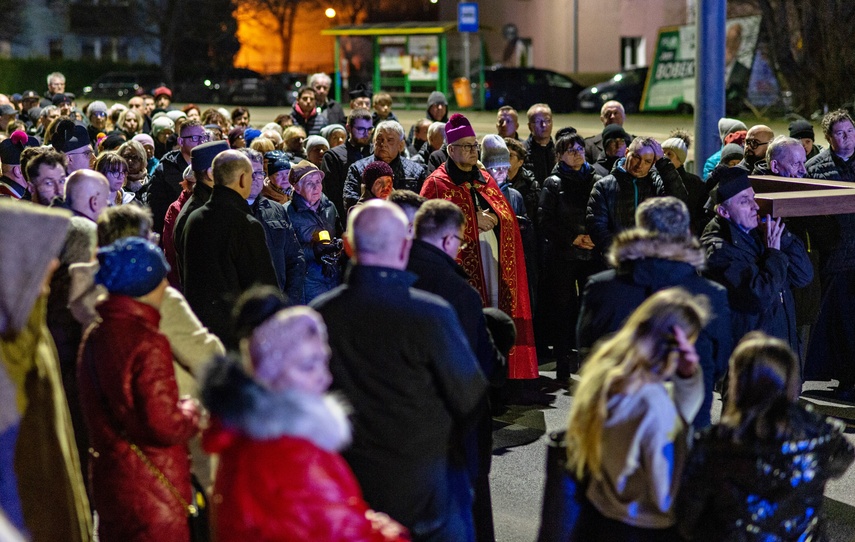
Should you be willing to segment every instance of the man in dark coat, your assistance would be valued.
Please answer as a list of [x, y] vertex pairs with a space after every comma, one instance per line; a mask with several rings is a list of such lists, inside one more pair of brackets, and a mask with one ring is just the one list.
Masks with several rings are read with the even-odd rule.
[[759, 330], [788, 342], [795, 352], [800, 352], [796, 330], [794, 301], [791, 289], [807, 285], [813, 277], [813, 268], [802, 241], [785, 229], [781, 219], [774, 220], [767, 215], [763, 228], [759, 226], [758, 208], [746, 170], [737, 166], [732, 167], [718, 166], [709, 177], [716, 185], [711, 193], [716, 215], [707, 226], [701, 239], [708, 258], [706, 276], [726, 287], [731, 309], [734, 345], [749, 331]]
[[181, 183], [184, 171], [191, 161], [191, 154], [193, 148], [208, 141], [209, 137], [200, 121], [190, 120], [183, 124], [178, 139], [179, 149], [169, 151], [162, 157], [151, 178], [148, 191], [148, 202], [153, 214], [153, 225], [152, 230], [157, 233], [162, 234], [165, 215], [169, 207], [179, 196], [182, 190]]
[[[822, 302], [817, 322], [809, 344], [805, 368], [805, 378], [839, 379], [838, 398], [855, 401], [855, 329], [851, 324], [855, 316], [852, 301], [855, 291], [855, 213], [822, 217], [823, 231], [814, 238], [821, 242], [819, 249], [821, 262], [820, 275], [822, 287]], [[855, 124], [848, 111], [840, 109], [829, 113], [823, 118], [821, 126], [829, 146], [806, 163], [807, 176], [816, 179], [843, 181], [855, 184]]]
[[213, 141], [194, 147], [191, 152], [191, 166], [195, 180], [192, 194], [176, 217], [172, 233], [179, 278], [183, 284], [184, 254], [184, 237], [187, 220], [192, 212], [202, 207], [210, 198], [214, 184], [212, 166], [214, 158], [221, 152], [229, 150], [229, 144], [225, 141]]
[[[406, 269], [419, 277], [413, 286], [440, 296], [454, 308], [464, 332], [483, 372], [490, 382], [498, 385], [503, 381], [505, 358], [497, 349], [490, 334], [479, 294], [469, 283], [467, 274], [455, 261], [461, 241], [464, 215], [458, 206], [446, 200], [436, 199], [425, 202], [415, 216], [415, 236]], [[476, 431], [466, 436], [466, 443], [469, 474], [475, 490], [473, 512], [478, 540], [495, 541], [489, 480], [492, 450], [492, 424], [489, 406], [485, 402], [481, 409], [480, 419]]]
[[411, 287], [416, 278], [405, 270], [410, 250], [407, 218], [402, 209], [391, 203], [376, 198], [359, 207], [349, 216], [348, 239], [355, 262], [344, 284], [314, 300], [311, 305], [321, 313], [329, 329], [333, 387], [342, 391], [353, 406], [354, 443], [344, 455], [360, 483], [366, 499], [374, 509], [388, 514], [410, 529], [414, 541], [467, 541], [473, 539], [470, 488], [466, 474], [450, 465], [449, 451], [453, 426], [468, 426], [482, 400], [487, 385], [452, 307], [437, 296]]
[[598, 181], [594, 184], [588, 204], [586, 218], [588, 233], [599, 251], [605, 256], [614, 236], [621, 231], [635, 225], [635, 213], [640, 203], [651, 197], [667, 195], [674, 196], [685, 202], [688, 194], [679, 174], [656, 140], [652, 138], [636, 137], [628, 147], [626, 157], [617, 162], [611, 174]]
[[636, 215], [637, 227], [618, 234], [610, 250], [609, 259], [613, 268], [592, 276], [584, 289], [577, 331], [579, 348], [587, 350], [599, 339], [620, 329], [630, 314], [648, 297], [657, 291], [676, 286], [684, 288], [694, 295], [703, 294], [709, 298], [712, 317], [699, 335], [696, 345], [704, 378], [704, 402], [693, 423], [697, 429], [710, 425], [714, 385], [726, 372], [732, 345], [729, 305], [725, 288], [697, 274], [705, 262], [704, 252], [690, 232], [690, 214], [685, 204], [674, 197], [650, 198], [640, 205]]
[[344, 188], [349, 168], [354, 163], [369, 156], [373, 151], [371, 144], [373, 125], [371, 112], [367, 109], [359, 109], [352, 110], [345, 126], [348, 136], [344, 144], [333, 148], [324, 154], [320, 168], [324, 173], [324, 193], [335, 206], [339, 216], [344, 217], [346, 213], [343, 198]]
[[345, 124], [346, 117], [341, 104], [329, 97], [332, 80], [326, 73], [319, 72], [311, 75], [308, 82], [310, 87], [315, 91], [316, 97], [316, 106], [320, 113], [324, 115], [328, 124]]
[[536, 181], [542, 186], [543, 181], [550, 175], [557, 161], [554, 149], [554, 142], [552, 138], [553, 120], [551, 109], [548, 104], [540, 103], [530, 107], [527, 113], [530, 136], [525, 142], [527, 153], [525, 168], [532, 172]]
[[263, 227], [252, 215], [246, 200], [251, 189], [253, 169], [250, 161], [238, 151], [230, 150], [217, 155], [213, 163], [214, 187], [209, 201], [191, 214], [187, 220], [184, 243], [184, 292], [190, 306], [202, 322], [227, 345], [236, 346], [231, 327], [231, 308], [240, 294], [254, 284], [277, 286], [277, 280], [266, 243]]
[[303, 289], [306, 271], [306, 264], [302, 249], [287, 213], [285, 206], [262, 195], [265, 180], [264, 167], [264, 159], [260, 152], [249, 148], [244, 148], [237, 150], [250, 159], [253, 168], [252, 185], [248, 199], [253, 216], [264, 226], [267, 245], [280, 289], [287, 297], [287, 301], [292, 305], [304, 305]]
[[[604, 128], [613, 125], [622, 129], [626, 119], [626, 115], [624, 107], [619, 101], [611, 100], [604, 103], [601, 109], [600, 119]], [[592, 165], [598, 161], [600, 157], [605, 151], [604, 146], [605, 142], [603, 133], [599, 133], [585, 139], [586, 160]]]
[[361, 182], [363, 171], [368, 164], [376, 160], [381, 160], [390, 165], [394, 174], [393, 181], [393, 189], [406, 189], [419, 193], [428, 173], [424, 166], [402, 156], [405, 144], [405, 136], [403, 128], [397, 121], [384, 121], [377, 125], [374, 135], [374, 149], [373, 154], [354, 163], [350, 166], [344, 186], [343, 198], [345, 209], [348, 209], [358, 201], [361, 195]]

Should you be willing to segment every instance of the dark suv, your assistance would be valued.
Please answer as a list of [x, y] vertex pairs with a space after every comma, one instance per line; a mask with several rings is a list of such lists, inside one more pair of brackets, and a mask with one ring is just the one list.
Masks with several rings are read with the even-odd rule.
[[83, 96], [87, 98], [101, 98], [114, 99], [121, 98], [126, 99], [133, 96], [148, 93], [162, 83], [160, 73], [153, 71], [143, 71], [139, 72], [109, 72], [97, 78], [93, 84], [83, 88]]
[[[505, 105], [509, 105], [522, 112], [537, 103], [547, 103], [555, 113], [564, 113], [575, 111], [577, 107], [577, 96], [583, 87], [565, 75], [549, 70], [534, 68], [484, 68], [484, 110], [495, 110]], [[477, 72], [471, 78], [474, 96], [478, 98], [478, 79]]]

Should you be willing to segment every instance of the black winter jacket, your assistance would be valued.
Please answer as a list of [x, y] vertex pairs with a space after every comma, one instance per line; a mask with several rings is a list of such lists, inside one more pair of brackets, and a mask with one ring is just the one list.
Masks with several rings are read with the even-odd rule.
[[787, 426], [785, 436], [762, 439], [753, 435], [736, 440], [731, 428], [722, 425], [714, 426], [697, 435], [691, 454], [685, 468], [677, 505], [679, 528], [687, 540], [716, 542], [825, 540], [822, 515], [823, 495], [827, 481], [841, 476], [852, 462], [855, 451], [844, 435], [842, 423], [821, 416], [802, 406], [793, 404], [775, 405], [784, 411]]
[[552, 175], [547, 178], [541, 191], [537, 215], [538, 229], [544, 240], [544, 258], [548, 261], [558, 258], [564, 260], [588, 260], [593, 256], [592, 251], [578, 248], [572, 244], [578, 235], [586, 235], [586, 209], [594, 183], [600, 180], [600, 176], [595, 173], [592, 166], [586, 162], [578, 173], [559, 162], [552, 171]]
[[[855, 213], [849, 213], [823, 217], [814, 221], [818, 229], [813, 237], [814, 243], [821, 255], [821, 267], [823, 276], [827, 273], [836, 273], [855, 269]], [[851, 157], [849, 161], [844, 161], [829, 149], [825, 149], [806, 163], [807, 177], [818, 179], [842, 181], [855, 183], [855, 156]]]
[[[427, 172], [424, 166], [399, 155], [389, 164], [394, 174], [393, 183], [394, 189], [406, 189], [420, 194], [422, 185], [427, 177]], [[358, 201], [361, 195], [362, 173], [368, 164], [376, 160], [375, 156], [371, 155], [352, 164], [348, 170], [343, 193], [344, 206], [347, 210]]]
[[360, 147], [354, 146], [349, 138], [344, 144], [334, 148], [324, 154], [320, 168], [325, 174], [323, 181], [323, 192], [335, 206], [340, 217], [347, 216], [343, 198], [345, 182], [347, 177], [349, 167], [354, 163], [370, 155], [372, 151], [371, 146]]
[[448, 457], [453, 425], [472, 424], [477, 408], [482, 404], [486, 383], [452, 307], [439, 297], [411, 287], [416, 278], [409, 272], [389, 268], [355, 265], [350, 270], [343, 284], [313, 300], [311, 306], [320, 312], [328, 328], [332, 355], [330, 363], [334, 389], [341, 391], [353, 407], [353, 443], [344, 455], [360, 483], [366, 500], [377, 510], [385, 512], [409, 528], [417, 539], [441, 524], [448, 514], [457, 512]]
[[183, 179], [183, 173], [188, 164], [179, 150], [174, 150], [166, 153], [161, 159], [152, 176], [147, 190], [146, 201], [151, 209], [153, 217], [153, 223], [152, 230], [162, 235], [165, 215], [170, 205], [177, 200], [182, 190], [180, 183]]
[[685, 202], [689, 196], [680, 176], [669, 159], [664, 157], [658, 160], [645, 177], [636, 179], [624, 170], [625, 158], [619, 160], [610, 174], [595, 183], [588, 202], [586, 220], [588, 232], [594, 243], [604, 255], [607, 251], [615, 234], [635, 225], [635, 212], [639, 204], [651, 197], [670, 195], [678, 198]]
[[813, 268], [802, 241], [785, 229], [779, 250], [767, 248], [759, 227], [746, 233], [723, 217], [717, 215], [707, 226], [701, 238], [707, 257], [707, 269], [705, 273], [709, 278], [723, 285], [727, 289], [731, 310], [734, 345], [749, 331], [760, 330], [788, 342], [795, 352], [799, 351], [795, 322], [795, 308], [791, 288], [807, 286], [813, 276]]

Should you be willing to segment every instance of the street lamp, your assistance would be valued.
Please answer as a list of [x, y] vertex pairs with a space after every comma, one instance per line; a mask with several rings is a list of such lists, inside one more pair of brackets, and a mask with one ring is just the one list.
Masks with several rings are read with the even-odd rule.
[[331, 19], [335, 18], [336, 14], [336, 10], [334, 8], [330, 7], [326, 9], [324, 13], [327, 18]]

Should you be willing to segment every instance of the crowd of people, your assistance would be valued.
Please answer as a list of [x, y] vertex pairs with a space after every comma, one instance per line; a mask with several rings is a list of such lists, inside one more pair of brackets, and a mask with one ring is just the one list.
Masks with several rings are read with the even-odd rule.
[[[209, 527], [217, 539], [495, 541], [490, 488], [493, 413], [528, 400], [543, 365], [554, 361], [558, 386], [569, 387], [571, 373], [579, 372], [566, 435], [568, 472], [582, 488], [582, 508], [573, 536], [580, 540], [821, 540], [824, 482], [843, 474], [855, 456], [839, 425], [798, 404], [803, 379], [837, 379], [836, 399], [855, 401], [854, 330], [849, 326], [855, 269], [855, 213], [787, 220], [759, 214], [749, 174], [855, 182], [855, 123], [846, 110], [830, 111], [821, 122], [828, 149], [816, 145], [811, 123], [795, 120], [786, 136], [727, 117], [718, 122], [722, 149], [693, 174], [687, 168], [691, 136], [677, 129], [665, 141], [626, 132], [624, 106], [611, 100], [601, 108], [602, 132], [583, 135], [570, 125], [555, 130], [549, 104], [534, 104], [526, 113], [530, 137], [519, 138], [519, 112], [508, 106], [498, 109], [495, 134], [478, 134], [465, 114], [452, 113], [442, 92], [429, 94], [424, 117], [407, 130], [393, 113], [391, 95], [361, 87], [351, 90], [348, 112], [329, 96], [330, 76], [315, 73], [299, 91], [291, 113], [257, 129], [247, 108], [174, 107], [169, 87], [110, 106], [98, 100], [79, 107], [60, 73], [52, 73], [44, 97], [31, 90], [0, 100], [0, 192], [0, 507], [17, 540], [198, 540]], [[723, 391], [723, 416], [711, 424], [715, 388]]]

